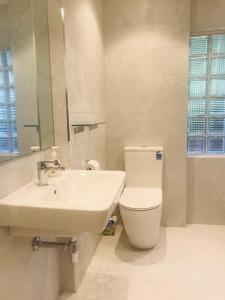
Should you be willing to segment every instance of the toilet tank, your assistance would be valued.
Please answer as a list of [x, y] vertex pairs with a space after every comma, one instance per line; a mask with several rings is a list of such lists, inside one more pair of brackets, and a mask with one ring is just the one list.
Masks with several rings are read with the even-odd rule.
[[136, 147], [124, 147], [125, 163], [125, 169], [127, 176], [127, 180], [126, 187], [158, 188], [162, 188], [163, 161], [163, 147]]

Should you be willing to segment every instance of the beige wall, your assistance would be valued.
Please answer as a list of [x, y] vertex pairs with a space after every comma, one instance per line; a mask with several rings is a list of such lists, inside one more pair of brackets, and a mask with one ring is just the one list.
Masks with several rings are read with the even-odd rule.
[[123, 169], [123, 147], [129, 145], [138, 145], [163, 146], [165, 151], [164, 177], [163, 224], [177, 226], [186, 224], [186, 142], [187, 120], [187, 90], [189, 23], [189, 0], [154, 1], [138, 0], [131, 1], [127, 0], [105, 0], [104, 5], [104, 22], [106, 59], [105, 57], [108, 134], [107, 141], [108, 169]]
[[66, 57], [66, 74], [69, 106], [70, 124], [73, 124], [79, 122], [86, 122], [101, 121], [105, 119], [104, 79], [104, 47], [102, 37], [102, 22], [101, 18], [102, 10], [102, 1], [98, 0], [79, 0], [75, 1], [71, 0], [64, 0], [65, 14], [65, 21]]
[[9, 32], [8, 14], [8, 5], [6, 4], [0, 4], [0, 49], [2, 50], [6, 50], [10, 49]]
[[213, 157], [215, 158], [208, 158], [204, 157], [202, 158], [197, 157], [193, 158], [189, 158], [188, 161], [188, 222], [191, 223], [214, 224], [225, 224], [225, 186], [224, 182], [225, 174], [225, 158]]
[[[225, 224], [225, 198], [224, 200], [225, 188], [224, 182], [225, 174], [225, 157], [198, 157], [192, 158], [191, 156], [188, 160], [188, 222], [191, 223], [216, 224]], [[217, 31], [225, 27], [225, 1], [221, 0], [192, 0], [191, 5], [191, 31], [200, 33], [209, 30]]]
[[[102, 0], [63, 0], [65, 12], [65, 28], [66, 58], [65, 62], [66, 68], [66, 77], [68, 96], [70, 125], [78, 123], [84, 123], [101, 122], [105, 121], [105, 105], [104, 82], [104, 49], [102, 27]], [[96, 159], [100, 162], [103, 169], [105, 168], [106, 152], [105, 142], [106, 129], [104, 124], [97, 127], [93, 126], [91, 128], [85, 127], [83, 131], [78, 132], [71, 129], [70, 132], [71, 141], [70, 145], [71, 155], [71, 167], [74, 169], [81, 169], [87, 159]], [[77, 289], [92, 258], [101, 236], [89, 234], [88, 233], [78, 238], [80, 246], [80, 254], [79, 261], [74, 270], [75, 272], [71, 272], [71, 266], [65, 264], [63, 268], [64, 272], [63, 281], [63, 285], [68, 289]], [[71, 273], [74, 277], [71, 283]]]
[[223, 0], [191, 0], [191, 31], [192, 33], [205, 31], [210, 30], [212, 30], [225, 29], [225, 1]]

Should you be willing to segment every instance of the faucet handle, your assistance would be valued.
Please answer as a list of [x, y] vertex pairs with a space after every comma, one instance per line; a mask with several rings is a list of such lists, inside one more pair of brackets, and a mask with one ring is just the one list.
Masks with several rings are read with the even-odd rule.
[[44, 169], [48, 168], [48, 164], [53, 164], [55, 166], [59, 166], [60, 168], [60, 164], [59, 160], [49, 161], [45, 160], [47, 161], [38, 161], [38, 168], [40, 169]]

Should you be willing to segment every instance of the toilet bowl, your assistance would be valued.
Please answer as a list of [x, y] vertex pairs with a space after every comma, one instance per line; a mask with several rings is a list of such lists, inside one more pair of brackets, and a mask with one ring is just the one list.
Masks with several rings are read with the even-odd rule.
[[124, 192], [120, 200], [120, 211], [123, 222], [130, 244], [137, 248], [142, 249], [146, 249], [153, 248], [157, 244], [159, 233], [162, 205], [162, 193], [160, 189], [142, 188], [125, 188]]
[[121, 215], [124, 227], [131, 245], [140, 249], [149, 249], [154, 247], [157, 243], [159, 235], [162, 207], [162, 163], [163, 157], [162, 153], [163, 151], [162, 147], [125, 147], [125, 169], [127, 173], [127, 183], [119, 202], [120, 210]]

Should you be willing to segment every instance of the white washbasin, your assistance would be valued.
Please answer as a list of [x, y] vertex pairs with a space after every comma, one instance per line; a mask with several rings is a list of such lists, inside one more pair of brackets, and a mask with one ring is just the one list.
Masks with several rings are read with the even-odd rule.
[[44, 187], [39, 187], [33, 183], [27, 185], [19, 190], [0, 200], [0, 226], [6, 226], [10, 227], [11, 233], [15, 235], [41, 235], [66, 236], [77, 235], [86, 232], [100, 233], [104, 228], [110, 216], [117, 205], [120, 196], [125, 184], [125, 173], [120, 171], [86, 171], [72, 170], [63, 172], [62, 176], [49, 179], [49, 185]]

